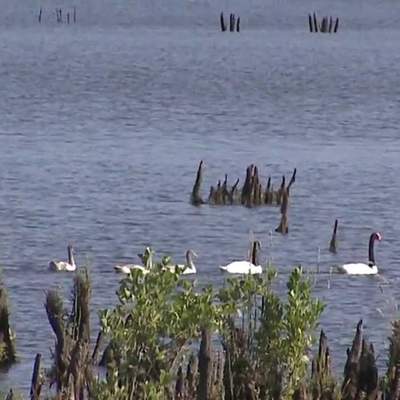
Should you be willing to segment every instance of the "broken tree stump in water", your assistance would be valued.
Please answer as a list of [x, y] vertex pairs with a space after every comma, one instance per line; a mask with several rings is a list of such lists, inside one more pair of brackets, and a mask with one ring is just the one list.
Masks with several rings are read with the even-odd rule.
[[224, 32], [225, 32], [227, 28], [226, 29], [226, 24], [225, 24], [223, 12], [221, 12], [220, 17], [220, 23], [221, 31]]
[[41, 389], [42, 385], [42, 381], [40, 375], [40, 369], [41, 355], [42, 354], [38, 353], [35, 358], [34, 366], [31, 384], [30, 394], [31, 400], [39, 400], [40, 398]]
[[202, 180], [202, 171], [203, 161], [201, 160], [198, 168], [195, 183], [192, 190], [191, 197], [191, 203], [196, 206], [198, 206], [205, 203], [204, 202], [200, 196], [200, 192]]
[[235, 30], [235, 16], [234, 14], [230, 14], [230, 32], [234, 32]]
[[332, 253], [336, 254], [337, 250], [336, 245], [336, 239], [338, 223], [338, 221], [336, 218], [335, 222], [332, 237], [330, 243], [329, 251]]

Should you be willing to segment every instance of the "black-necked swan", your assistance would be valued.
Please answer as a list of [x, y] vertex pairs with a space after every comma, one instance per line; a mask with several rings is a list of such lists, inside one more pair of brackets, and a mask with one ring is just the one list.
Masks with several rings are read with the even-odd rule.
[[136, 264], [115, 265], [114, 270], [119, 273], [122, 273], [127, 275], [130, 274], [131, 270], [141, 270], [143, 274], [147, 274], [152, 266], [152, 252], [151, 250], [148, 246], [145, 250], [144, 254], [138, 254], [138, 257], [142, 260], [143, 264], [144, 265]]
[[251, 261], [235, 261], [225, 266], [218, 266], [222, 271], [233, 274], [258, 274], [262, 273], [262, 269], [261, 265], [257, 265], [257, 252], [260, 247], [260, 242], [257, 240], [252, 243]]
[[197, 254], [192, 250], [190, 249], [186, 251], [186, 263], [184, 264], [169, 264], [163, 265], [163, 268], [168, 270], [171, 272], [175, 273], [177, 269], [181, 270], [181, 274], [196, 274], [196, 268], [193, 261], [193, 257], [197, 257]]
[[378, 273], [378, 269], [375, 263], [374, 250], [374, 244], [375, 240], [382, 241], [382, 235], [378, 232], [370, 234], [369, 245], [369, 259], [368, 264], [362, 263], [355, 263], [345, 264], [339, 267], [339, 271], [350, 275], [373, 275]]
[[49, 262], [49, 269], [59, 272], [62, 271], [73, 272], [77, 269], [73, 255], [74, 251], [72, 245], [68, 245], [67, 249], [68, 251], [68, 262], [64, 261], [55, 261], [53, 260]]

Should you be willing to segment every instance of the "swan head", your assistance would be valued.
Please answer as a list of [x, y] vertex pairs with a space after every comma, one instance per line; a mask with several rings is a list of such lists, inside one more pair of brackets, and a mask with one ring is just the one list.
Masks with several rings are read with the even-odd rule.
[[188, 249], [186, 253], [187, 256], [191, 256], [196, 258], [198, 257], [197, 253], [193, 250], [192, 249]]

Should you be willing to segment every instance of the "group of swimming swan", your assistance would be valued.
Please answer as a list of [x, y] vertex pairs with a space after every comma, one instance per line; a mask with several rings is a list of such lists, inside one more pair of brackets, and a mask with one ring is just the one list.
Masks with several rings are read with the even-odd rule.
[[[197, 272], [196, 268], [194, 264], [193, 257], [197, 257], [197, 254], [193, 250], [189, 249], [186, 253], [186, 260], [185, 264], [172, 264], [170, 257], [164, 257], [162, 261], [162, 270], [168, 270], [173, 273], [180, 269], [182, 274], [194, 274]], [[118, 265], [114, 266], [114, 270], [119, 273], [128, 274], [133, 270], [141, 270], [145, 275], [149, 272], [153, 265], [152, 256], [152, 251], [148, 246], [145, 250], [144, 254], [137, 254], [143, 263], [142, 265], [138, 264], [134, 264]]]
[[[369, 256], [368, 263], [352, 263], [344, 264], [338, 267], [338, 271], [350, 275], [373, 275], [378, 273], [378, 267], [376, 266], [374, 254], [374, 242], [382, 240], [382, 236], [379, 232], [375, 232], [370, 235], [369, 244]], [[250, 251], [250, 261], [245, 260], [241, 261], [234, 261], [224, 266], [219, 266], [219, 270], [232, 274], [262, 274], [262, 267], [257, 261], [257, 254], [261, 247], [260, 242], [256, 239], [252, 244]], [[196, 274], [197, 271], [193, 259], [198, 256], [193, 250], [189, 249], [186, 253], [186, 260], [185, 264], [173, 264], [168, 256], [163, 258], [162, 265], [162, 269], [174, 272], [179, 268], [182, 274]], [[153, 264], [151, 250], [148, 246], [143, 254], [138, 254], [143, 264], [137, 264], [115, 265], [114, 270], [119, 273], [128, 274], [133, 270], [141, 270], [145, 275], [149, 272]], [[74, 258], [74, 251], [72, 245], [68, 245], [68, 261], [50, 261], [49, 266], [51, 270], [59, 272], [61, 271], [74, 272], [77, 268]]]

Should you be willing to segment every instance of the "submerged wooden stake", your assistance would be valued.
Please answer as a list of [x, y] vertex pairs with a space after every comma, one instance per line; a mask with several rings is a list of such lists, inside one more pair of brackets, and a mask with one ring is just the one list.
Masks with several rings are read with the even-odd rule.
[[339, 18], [336, 18], [335, 26], [334, 29], [334, 33], [337, 33], [338, 28], [339, 24]]
[[223, 12], [221, 12], [220, 17], [220, 23], [221, 31], [223, 32], [227, 31], [225, 30], [227, 29], [225, 24]]
[[330, 243], [329, 251], [332, 253], [336, 254], [337, 250], [336, 245], [336, 237], [338, 224], [338, 220], [336, 218], [335, 222], [332, 237]]
[[230, 14], [230, 32], [234, 32], [235, 30], [235, 16], [234, 14]]
[[318, 31], [318, 27], [317, 18], [315, 13], [314, 11], [313, 16], [314, 28], [314, 32], [317, 33]]
[[193, 187], [192, 193], [191, 196], [191, 203], [194, 205], [198, 206], [205, 203], [204, 202], [200, 196], [200, 192], [202, 180], [202, 171], [203, 161], [201, 160], [198, 168], [195, 183]]
[[308, 15], [309, 21], [309, 29], [312, 34], [313, 31], [313, 25], [312, 18], [311, 14]]
[[41, 355], [42, 354], [38, 353], [35, 358], [33, 373], [32, 377], [30, 394], [31, 400], [36, 400], [40, 399], [40, 394], [42, 385], [40, 381], [40, 369]]

